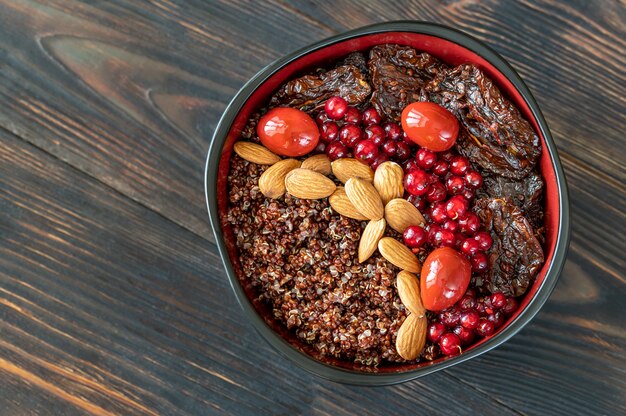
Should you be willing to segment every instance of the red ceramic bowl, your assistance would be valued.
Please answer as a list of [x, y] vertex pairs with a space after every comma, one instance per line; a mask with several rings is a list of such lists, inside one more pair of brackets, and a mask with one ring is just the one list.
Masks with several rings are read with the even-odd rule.
[[[416, 22], [395, 22], [369, 26], [342, 34], [311, 45], [274, 62], [262, 70], [243, 87], [227, 107], [215, 131], [206, 164], [205, 189], [209, 213], [217, 244], [233, 290], [246, 315], [263, 337], [282, 354], [307, 370], [334, 381], [366, 385], [384, 385], [410, 380], [473, 358], [501, 344], [516, 333], [533, 318], [551, 294], [564, 264], [569, 240], [569, 204], [564, 174], [549, 129], [533, 96], [514, 69], [492, 49], [475, 39], [459, 31], [435, 24]], [[543, 151], [539, 164], [545, 183], [545, 196], [546, 260], [535, 281], [523, 299], [517, 312], [492, 336], [484, 339], [465, 350], [461, 355], [418, 364], [386, 364], [373, 369], [349, 362], [325, 359], [271, 318], [271, 311], [264, 305], [251, 300], [255, 298], [250, 287], [239, 278], [241, 272], [232, 231], [225, 220], [228, 202], [227, 177], [233, 144], [252, 113], [263, 105], [280, 85], [306, 70], [324, 65], [353, 51], [366, 50], [376, 45], [386, 43], [408, 45], [431, 54], [449, 64], [473, 63], [489, 76], [530, 122], [541, 139]]]

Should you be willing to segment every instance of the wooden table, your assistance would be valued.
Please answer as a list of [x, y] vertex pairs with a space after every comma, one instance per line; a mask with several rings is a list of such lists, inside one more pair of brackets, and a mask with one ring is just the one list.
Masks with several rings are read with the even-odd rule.
[[[373, 0], [368, 6], [342, 2], [276, 1], [261, 4], [238, 1], [116, 1], [0, 0], [0, 415], [147, 414], [307, 414], [348, 415], [409, 414], [624, 414], [626, 410], [625, 218], [626, 206], [626, 6], [620, 1], [524, 2], [428, 1], [384, 6]], [[203, 192], [203, 163], [213, 130], [228, 101], [250, 76], [277, 57], [326, 36], [371, 23], [399, 19], [427, 20], [453, 25], [489, 43], [512, 63], [534, 92], [552, 129], [569, 180], [573, 218], [573, 235], [568, 260], [555, 293], [534, 321], [505, 345], [475, 360], [413, 382], [382, 388], [363, 388], [329, 383], [304, 372], [272, 351], [245, 320], [229, 288], [207, 220]]]

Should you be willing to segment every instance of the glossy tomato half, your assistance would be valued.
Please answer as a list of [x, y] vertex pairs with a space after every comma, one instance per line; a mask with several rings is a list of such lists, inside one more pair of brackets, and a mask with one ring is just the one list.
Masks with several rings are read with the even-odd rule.
[[257, 128], [257, 133], [263, 145], [273, 152], [282, 156], [297, 157], [305, 155], [311, 152], [318, 144], [320, 133], [317, 125], [313, 119], [306, 113], [297, 109], [285, 107], [279, 107], [271, 110], [260, 119]]
[[454, 144], [457, 138], [459, 130], [459, 124], [457, 119], [451, 112], [439, 105], [431, 102], [416, 102], [408, 105], [402, 112], [401, 120], [403, 129], [411, 141], [423, 147], [436, 152], [444, 151], [450, 149]]
[[440, 311], [454, 305], [465, 293], [468, 287], [471, 276], [471, 264], [461, 253], [449, 247], [443, 247], [436, 249], [428, 255], [423, 265], [420, 280], [421, 298], [425, 308], [432, 311]]

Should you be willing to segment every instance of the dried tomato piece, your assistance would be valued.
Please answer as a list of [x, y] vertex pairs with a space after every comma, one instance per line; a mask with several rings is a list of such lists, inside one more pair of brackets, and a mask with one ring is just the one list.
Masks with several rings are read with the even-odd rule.
[[351, 105], [355, 106], [366, 101], [371, 92], [371, 88], [364, 75], [358, 68], [352, 65], [343, 65], [325, 72], [313, 75], [308, 75], [286, 82], [274, 95], [270, 101], [270, 107], [287, 106], [309, 112], [321, 109], [327, 99], [333, 96], [341, 96]]
[[457, 145], [458, 151], [490, 172], [507, 177], [519, 179], [529, 174], [536, 164], [541, 153], [540, 141], [528, 121], [524, 119], [515, 106], [503, 96], [497, 87], [475, 66], [466, 64], [441, 72], [425, 88], [430, 100], [442, 105], [456, 115], [462, 126]]
[[485, 273], [476, 277], [476, 286], [489, 293], [500, 292], [508, 296], [520, 296], [524, 294], [535, 277], [544, 261], [543, 248], [535, 236], [532, 227], [520, 209], [508, 198], [483, 198], [476, 201], [474, 210], [481, 220], [486, 229], [491, 233], [493, 244], [488, 253], [489, 259], [489, 268]]

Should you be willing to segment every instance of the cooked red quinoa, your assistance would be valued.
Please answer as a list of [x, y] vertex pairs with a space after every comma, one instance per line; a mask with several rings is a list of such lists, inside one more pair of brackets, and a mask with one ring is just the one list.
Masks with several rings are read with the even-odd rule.
[[396, 334], [407, 315], [394, 285], [397, 268], [390, 264], [377, 253], [362, 265], [357, 262], [357, 250], [364, 222], [353, 220], [332, 212], [327, 200], [302, 200], [288, 195], [276, 200], [265, 198], [258, 189], [258, 179], [266, 168], [246, 161], [235, 155], [232, 159], [228, 180], [230, 205], [228, 217], [236, 239], [243, 275], [239, 278], [253, 286], [259, 299], [270, 306], [276, 319], [323, 355], [375, 366], [383, 361], [403, 361], [395, 349]]

